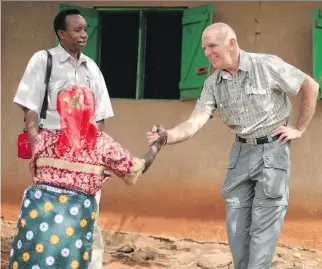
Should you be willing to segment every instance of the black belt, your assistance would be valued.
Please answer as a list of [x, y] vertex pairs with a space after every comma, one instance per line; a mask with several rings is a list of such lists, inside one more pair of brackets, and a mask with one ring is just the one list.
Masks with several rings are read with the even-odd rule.
[[237, 135], [238, 140], [242, 143], [252, 144], [256, 145], [257, 144], [262, 144], [269, 143], [278, 139], [280, 135], [276, 135], [278, 136], [270, 137], [266, 136], [257, 138], [252, 138], [246, 139], [248, 138], [242, 138], [238, 136]]

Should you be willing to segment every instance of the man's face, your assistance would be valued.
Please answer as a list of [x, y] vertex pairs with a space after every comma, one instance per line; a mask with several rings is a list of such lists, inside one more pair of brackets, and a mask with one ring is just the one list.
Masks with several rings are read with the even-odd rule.
[[83, 50], [85, 47], [87, 43], [88, 38], [87, 31], [87, 24], [85, 20], [82, 16], [78, 15], [68, 15], [65, 19], [66, 26], [66, 30], [59, 30], [59, 34], [62, 45], [74, 52], [78, 52]]
[[230, 60], [230, 54], [232, 47], [231, 40], [228, 40], [221, 36], [219, 32], [214, 30], [208, 30], [210, 31], [205, 31], [202, 36], [202, 48], [203, 48], [205, 52], [205, 56], [207, 57], [209, 61], [215, 69], [226, 69]]

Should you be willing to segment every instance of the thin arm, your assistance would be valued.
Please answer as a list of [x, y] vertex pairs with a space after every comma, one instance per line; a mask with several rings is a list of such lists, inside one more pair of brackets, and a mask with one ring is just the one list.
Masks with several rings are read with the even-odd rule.
[[31, 110], [27, 108], [24, 108], [25, 124], [25, 125], [28, 135], [31, 147], [32, 153], [34, 150], [34, 146], [36, 138], [37, 135], [39, 131], [38, 120], [38, 114], [34, 111]]
[[295, 126], [299, 131], [303, 132], [305, 131], [313, 116], [315, 111], [317, 101], [317, 97], [319, 89], [319, 84], [309, 76], [307, 76], [304, 81], [300, 89], [300, 91], [302, 94], [299, 112], [299, 115]]
[[104, 123], [104, 119], [96, 122], [98, 129], [99, 132], [104, 132], [105, 124]]
[[174, 144], [182, 142], [194, 136], [204, 125], [208, 120], [210, 117], [210, 115], [197, 109], [194, 109], [189, 119], [186, 121], [167, 131], [168, 135], [167, 144]]

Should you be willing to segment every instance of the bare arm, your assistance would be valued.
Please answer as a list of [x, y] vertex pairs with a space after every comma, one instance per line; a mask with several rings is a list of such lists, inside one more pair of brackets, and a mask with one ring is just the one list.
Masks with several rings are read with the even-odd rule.
[[188, 120], [167, 131], [168, 135], [167, 144], [174, 144], [182, 142], [194, 136], [204, 125], [208, 120], [210, 117], [210, 115], [195, 108]]
[[[167, 144], [174, 144], [182, 142], [194, 136], [204, 125], [210, 117], [210, 115], [196, 108], [195, 108], [188, 120], [178, 125], [172, 129], [166, 131], [167, 133]], [[156, 131], [157, 130], [156, 126], [153, 126], [152, 131], [146, 133], [146, 137], [148, 141], [148, 145], [151, 146], [154, 142], [158, 140], [160, 136]], [[162, 127], [160, 130], [165, 131]]]
[[145, 167], [143, 171], [144, 174], [149, 168], [153, 162], [156, 156], [161, 149], [165, 142], [166, 142], [167, 136], [166, 132], [161, 130], [159, 127], [157, 131], [160, 138], [151, 146], [150, 146], [149, 150], [141, 157], [145, 162]]
[[286, 93], [290, 93], [295, 95], [299, 92], [302, 94], [301, 99], [298, 118], [295, 126], [279, 126], [272, 132], [272, 136], [276, 136], [279, 135], [277, 142], [284, 144], [291, 140], [300, 138], [305, 131], [314, 114], [316, 105], [319, 86], [312, 78], [297, 68], [285, 62], [277, 56], [271, 55], [267, 55], [265, 58], [265, 62], [272, 77], [273, 77], [278, 88]]
[[39, 131], [38, 120], [38, 114], [35, 112], [27, 108], [24, 108], [25, 121], [25, 125], [28, 135], [31, 147], [32, 152], [34, 151], [34, 147], [35, 141]]
[[104, 120], [104, 119], [96, 122], [98, 129], [99, 132], [104, 132], [104, 126], [105, 128]]
[[105, 160], [107, 170], [111, 171], [119, 177], [128, 185], [133, 185], [137, 181], [139, 177], [147, 171], [153, 162], [156, 156], [165, 142], [167, 136], [165, 131], [158, 128], [157, 131], [160, 137], [160, 139], [153, 144], [141, 158], [134, 157], [130, 154], [128, 150], [122, 148], [119, 143], [116, 142], [111, 139], [108, 143], [109, 144], [108, 151], [108, 155]]
[[317, 97], [319, 89], [319, 84], [309, 76], [307, 76], [304, 81], [300, 89], [301, 94], [302, 92], [299, 115], [295, 126], [299, 131], [304, 132], [306, 129], [312, 118], [314, 114], [317, 101]]
[[280, 144], [284, 144], [290, 140], [300, 138], [305, 131], [314, 114], [316, 105], [319, 86], [313, 79], [308, 76], [307, 75], [299, 90], [302, 94], [299, 115], [295, 127], [285, 126], [281, 126], [275, 129], [272, 134], [273, 136], [280, 135], [277, 141], [282, 143]]

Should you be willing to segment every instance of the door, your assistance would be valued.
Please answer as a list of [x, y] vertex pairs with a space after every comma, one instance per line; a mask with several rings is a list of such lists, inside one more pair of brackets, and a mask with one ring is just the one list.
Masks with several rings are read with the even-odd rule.
[[211, 69], [211, 64], [205, 56], [201, 44], [201, 37], [205, 28], [213, 23], [213, 9], [212, 5], [206, 5], [190, 8], [185, 10], [182, 20], [182, 38], [181, 71], [179, 87], [180, 89], [180, 100], [196, 99], [200, 96], [205, 79], [210, 75]]
[[313, 20], [313, 75], [315, 80], [319, 83], [320, 87], [318, 98], [321, 100], [322, 98], [322, 10], [318, 9], [314, 9]]

